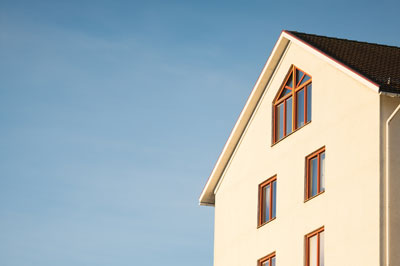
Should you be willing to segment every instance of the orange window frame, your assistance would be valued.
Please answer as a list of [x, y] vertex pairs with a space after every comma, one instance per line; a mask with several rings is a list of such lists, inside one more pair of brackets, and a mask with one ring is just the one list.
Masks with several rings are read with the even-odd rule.
[[[258, 227], [259, 227], [275, 219], [277, 217], [272, 217], [273, 208], [272, 207], [275, 203], [275, 209], [276, 207], [276, 202], [273, 201], [273, 198], [274, 192], [276, 196], [276, 192], [273, 188], [273, 182], [277, 182], [277, 177], [276, 175], [272, 177], [263, 182], [263, 183], [259, 184], [258, 203]], [[270, 200], [269, 217], [270, 217], [268, 221], [264, 221], [265, 215], [265, 208], [263, 199], [264, 197], [264, 188], [269, 185], [270, 185]], [[276, 208], [275, 211], [276, 213]]]
[[[273, 102], [273, 143], [277, 142], [289, 135], [296, 130], [302, 127], [297, 125], [297, 120], [298, 116], [297, 111], [297, 93], [303, 89], [304, 89], [304, 125], [308, 123], [307, 111], [308, 101], [308, 93], [307, 86], [312, 83], [312, 78], [309, 74], [293, 65], [292, 65], [284, 81], [282, 86]], [[278, 123], [277, 119], [277, 110], [278, 106], [283, 103], [284, 104], [283, 127], [283, 137], [280, 139], [278, 139], [277, 132], [277, 127]], [[288, 135], [286, 131], [287, 123], [287, 103], [286, 101], [290, 98], [292, 98], [292, 130]], [[281, 98], [278, 98], [285, 89], [291, 90], [291, 92]], [[287, 84], [291, 75], [292, 77], [293, 88], [291, 89]], [[297, 71], [295, 70], [301, 71], [303, 74], [297, 83]], [[306, 76], [311, 77], [304, 84], [300, 84]]]
[[270, 266], [272, 262], [273, 257], [274, 258], [276, 259], [276, 253], [274, 252], [262, 258], [257, 261], [257, 266], [262, 266], [263, 264], [264, 263], [268, 261]]
[[[314, 152], [306, 157], [306, 191], [305, 200], [308, 200], [313, 198], [319, 195], [325, 191], [325, 189], [321, 191], [320, 189], [321, 177], [321, 170], [320, 172], [321, 166], [321, 155], [326, 151], [325, 147], [323, 147], [318, 150]], [[311, 169], [310, 168], [311, 160], [315, 158], [317, 158], [317, 191], [316, 195], [310, 195], [311, 193], [310, 189]]]
[[324, 227], [322, 227], [310, 233], [305, 236], [306, 248], [305, 250], [306, 254], [305, 258], [306, 262], [305, 264], [306, 266], [310, 266], [310, 239], [315, 236], [318, 235], [317, 240], [317, 266], [320, 266], [320, 253], [321, 255], [320, 248], [320, 233], [324, 232]]

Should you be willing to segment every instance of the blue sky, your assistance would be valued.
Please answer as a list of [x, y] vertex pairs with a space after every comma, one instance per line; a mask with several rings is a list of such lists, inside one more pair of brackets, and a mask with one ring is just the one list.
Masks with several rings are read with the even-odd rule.
[[230, 132], [252, 88], [282, 29], [286, 29], [399, 46], [400, 23], [398, 17], [399, 4], [395, 1], [154, 1], [1, 1], [0, 8], [0, 264], [6, 266], [23, 266], [152, 265], [187, 266], [213, 265], [213, 207], [198, 207], [198, 197]]

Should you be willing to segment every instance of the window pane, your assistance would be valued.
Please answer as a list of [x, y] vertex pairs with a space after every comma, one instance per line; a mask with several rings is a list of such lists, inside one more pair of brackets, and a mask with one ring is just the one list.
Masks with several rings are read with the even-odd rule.
[[270, 266], [269, 261], [268, 259], [266, 262], [262, 263], [262, 266]]
[[283, 103], [279, 105], [278, 104], [276, 111], [276, 131], [277, 129], [276, 136], [277, 140], [283, 138], [284, 134], [283, 130], [284, 116], [284, 105]]
[[321, 153], [320, 158], [321, 162], [320, 160], [320, 191], [324, 191], [325, 187], [325, 152], [323, 152], [324, 153]]
[[307, 122], [311, 121], [312, 115], [312, 84], [311, 84], [307, 86]]
[[304, 73], [302, 71], [298, 70], [296, 70], [296, 84], [298, 84]]
[[286, 100], [286, 135], [292, 132], [292, 97], [291, 97]]
[[317, 248], [318, 243], [317, 239], [318, 235], [312, 236], [314, 237], [309, 238], [309, 258], [310, 266], [318, 266], [317, 263], [318, 256], [317, 254], [318, 250], [318, 246]]
[[304, 89], [303, 89], [298, 92], [297, 93], [297, 128], [298, 128], [304, 125], [304, 115], [305, 117], [304, 110]]
[[318, 235], [320, 235], [320, 262], [319, 266], [324, 266], [324, 232], [322, 232]]
[[279, 98], [279, 99], [292, 92], [293, 91], [287, 88], [285, 88], [282, 92]]
[[310, 77], [307, 75], [306, 74], [302, 81], [300, 85], [304, 84], [305, 83], [309, 80], [310, 80]]
[[286, 84], [286, 86], [288, 86], [292, 88], [293, 88], [293, 75], [291, 74]]
[[276, 181], [273, 181], [272, 186], [272, 217], [270, 218], [275, 218], [276, 216]]
[[314, 157], [316, 158], [311, 159], [309, 163], [310, 163], [309, 168], [309, 197], [315, 196], [317, 194], [317, 190], [318, 168], [318, 157]]
[[263, 209], [264, 215], [263, 219], [264, 218], [263, 222], [269, 221], [270, 219], [270, 185], [268, 185], [263, 188], [263, 202], [264, 207]]
[[274, 256], [271, 260], [271, 266], [275, 266], [276, 265], [275, 262], [275, 258]]

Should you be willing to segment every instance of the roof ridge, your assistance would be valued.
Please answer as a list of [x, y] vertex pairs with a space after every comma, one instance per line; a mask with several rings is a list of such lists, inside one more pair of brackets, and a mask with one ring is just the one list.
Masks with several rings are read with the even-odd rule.
[[350, 42], [358, 43], [363, 44], [376, 45], [376, 46], [392, 48], [400, 49], [400, 47], [398, 46], [383, 44], [376, 43], [363, 41], [353, 40], [342, 38], [333, 37], [327, 36], [322, 35], [312, 34], [301, 32], [296, 31], [284, 30], [285, 31], [296, 35], [297, 34], [301, 34], [311, 36], [326, 38], [331, 39], [340, 40]]

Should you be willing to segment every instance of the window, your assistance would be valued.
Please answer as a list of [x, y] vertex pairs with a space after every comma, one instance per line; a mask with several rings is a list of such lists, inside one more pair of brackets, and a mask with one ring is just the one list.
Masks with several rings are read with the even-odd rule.
[[306, 266], [324, 266], [324, 229], [323, 227], [307, 235], [306, 236]]
[[276, 176], [270, 178], [261, 184], [259, 186], [259, 201], [258, 222], [258, 226], [261, 226], [266, 223], [272, 220], [276, 217]]
[[324, 147], [310, 155], [306, 159], [306, 200], [310, 199], [321, 193], [325, 191], [325, 147]]
[[258, 260], [258, 264], [256, 265], [261, 266], [275, 266], [276, 261], [275, 252], [273, 253], [268, 255]]
[[294, 66], [291, 66], [290, 70], [285, 80], [274, 101], [273, 113], [274, 111], [273, 134], [273, 143], [274, 143], [282, 139], [294, 131], [311, 121], [311, 99], [312, 91], [311, 76]]

